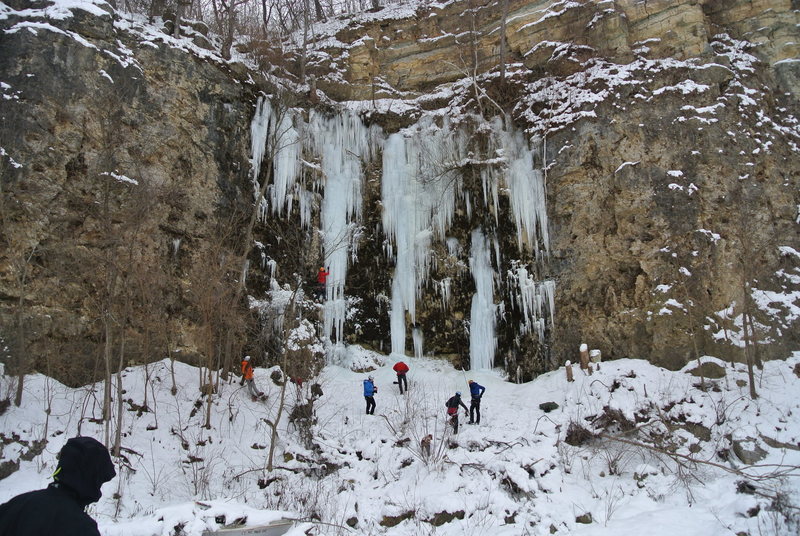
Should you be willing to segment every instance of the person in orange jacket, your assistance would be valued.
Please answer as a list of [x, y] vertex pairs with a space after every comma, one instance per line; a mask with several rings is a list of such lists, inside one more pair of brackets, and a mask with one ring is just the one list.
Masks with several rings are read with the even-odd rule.
[[242, 383], [246, 383], [248, 391], [254, 400], [263, 397], [264, 393], [258, 390], [254, 382], [254, 370], [250, 362], [251, 358], [249, 355], [244, 357], [241, 363], [242, 379]]
[[404, 394], [404, 388], [407, 392], [408, 389], [406, 375], [409, 370], [409, 366], [402, 361], [398, 361], [393, 367], [393, 369], [397, 375], [397, 382], [401, 395]]

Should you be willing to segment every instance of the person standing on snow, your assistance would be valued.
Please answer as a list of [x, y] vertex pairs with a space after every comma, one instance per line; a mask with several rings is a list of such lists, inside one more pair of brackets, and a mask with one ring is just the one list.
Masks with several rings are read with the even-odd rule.
[[317, 288], [316, 293], [317, 299], [321, 301], [325, 296], [326, 284], [327, 278], [330, 274], [330, 271], [324, 267], [320, 267], [317, 276]]
[[374, 380], [373, 376], [368, 376], [368, 378], [363, 381], [364, 391], [364, 397], [366, 401], [366, 414], [373, 415], [375, 409], [376, 403], [374, 397], [378, 390], [377, 386], [374, 384]]
[[459, 426], [458, 413], [458, 409], [459, 405], [465, 409], [465, 415], [468, 415], [468, 409], [461, 399], [461, 392], [457, 391], [454, 396], [449, 399], [446, 403], [447, 411], [447, 415], [450, 416], [450, 421], [453, 427], [453, 433], [457, 435]]
[[248, 392], [252, 397], [254, 401], [264, 396], [264, 393], [258, 390], [254, 382], [254, 370], [250, 362], [251, 358], [250, 356], [245, 356], [241, 363], [241, 371], [243, 376], [242, 383], [246, 383]]
[[65, 535], [100, 536], [96, 522], [84, 511], [86, 506], [99, 500], [102, 495], [101, 486], [115, 477], [116, 473], [107, 448], [92, 437], [75, 437], [69, 439], [60, 452], [58, 466], [53, 476], [54, 480], [47, 488], [18, 495], [0, 506], [0, 536], [50, 536]]
[[470, 419], [467, 424], [480, 424], [480, 404], [482, 396], [485, 391], [485, 387], [472, 380], [468, 380], [471, 396], [471, 402], [469, 412]]
[[404, 394], [404, 388], [407, 392], [408, 389], [406, 375], [409, 370], [409, 366], [402, 361], [398, 361], [393, 367], [393, 369], [397, 375], [397, 382], [401, 395]]

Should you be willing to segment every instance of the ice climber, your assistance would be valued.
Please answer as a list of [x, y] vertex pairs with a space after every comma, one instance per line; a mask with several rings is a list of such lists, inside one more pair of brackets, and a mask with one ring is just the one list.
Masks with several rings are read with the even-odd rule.
[[406, 392], [408, 389], [406, 375], [409, 370], [409, 366], [402, 361], [398, 361], [393, 367], [393, 369], [397, 375], [397, 382], [401, 395], [404, 394], [404, 388]]
[[254, 370], [251, 364], [251, 356], [245, 356], [241, 363], [242, 383], [246, 385], [249, 393], [254, 401], [255, 401], [264, 396], [264, 393], [258, 390], [254, 382]]
[[374, 383], [374, 379], [373, 376], [369, 376], [368, 378], [363, 381], [364, 391], [364, 397], [366, 401], [366, 414], [373, 415], [375, 409], [376, 403], [373, 395], [377, 393], [377, 387]]
[[458, 409], [459, 405], [465, 409], [465, 415], [468, 415], [468, 409], [461, 399], [461, 392], [456, 392], [446, 403], [447, 411], [447, 415], [450, 416], [450, 421], [453, 427], [453, 433], [457, 435], [459, 426], [458, 413]]
[[324, 267], [320, 267], [317, 276], [317, 285], [316, 294], [317, 300], [322, 300], [325, 296], [327, 278], [330, 274], [330, 271]]
[[471, 396], [471, 402], [469, 412], [469, 419], [468, 424], [480, 424], [480, 405], [482, 397], [485, 391], [485, 387], [472, 380], [468, 380]]
[[58, 465], [52, 481], [47, 488], [18, 495], [0, 506], [0, 536], [52, 536], [65, 535], [100, 536], [96, 523], [84, 510], [90, 504], [99, 500], [101, 496], [101, 486], [112, 479], [116, 473], [107, 448], [95, 439], [88, 437], [75, 437], [69, 439], [60, 452]]

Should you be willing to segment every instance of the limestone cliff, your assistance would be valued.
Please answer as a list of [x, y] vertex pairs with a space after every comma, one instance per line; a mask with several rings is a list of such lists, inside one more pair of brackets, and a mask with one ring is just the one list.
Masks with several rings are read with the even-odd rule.
[[[248, 176], [249, 127], [256, 87], [240, 77], [226, 64], [198, 56], [191, 36], [175, 42], [158, 30], [120, 18], [109, 6], [87, 4], [62, 12], [44, 2], [14, 6], [27, 11], [0, 10], [0, 79], [2, 83], [2, 243], [0, 261], [0, 325], [7, 353], [23, 352], [39, 370], [50, 369], [63, 380], [82, 382], [98, 372], [97, 357], [123, 343], [129, 360], [142, 362], [142, 351], [162, 356], [185, 347], [194, 356], [198, 346], [196, 296], [189, 273], [210, 259], [208, 243], [221, 222], [228, 221]], [[127, 336], [111, 326], [125, 325], [119, 315], [135, 317], [135, 328]], [[159, 349], [139, 338], [143, 333], [155, 342]], [[122, 300], [130, 302], [123, 313], [117, 306]], [[101, 342], [113, 332], [113, 346]]]

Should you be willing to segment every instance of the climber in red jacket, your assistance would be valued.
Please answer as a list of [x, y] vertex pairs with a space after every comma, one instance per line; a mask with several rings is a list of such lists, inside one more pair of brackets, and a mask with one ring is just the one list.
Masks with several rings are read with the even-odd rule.
[[393, 370], [397, 373], [397, 383], [399, 387], [401, 396], [404, 392], [408, 390], [406, 375], [409, 370], [408, 364], [407, 366], [403, 361], [399, 361], [393, 366]]
[[327, 278], [330, 274], [329, 270], [324, 267], [320, 267], [317, 276], [317, 283], [316, 296], [317, 300], [322, 300], [325, 296], [326, 284]]

